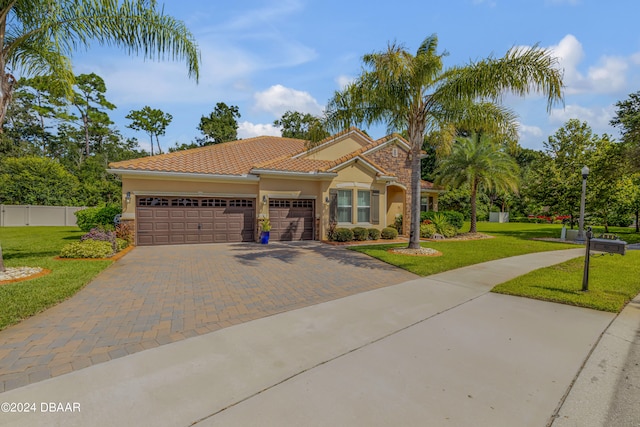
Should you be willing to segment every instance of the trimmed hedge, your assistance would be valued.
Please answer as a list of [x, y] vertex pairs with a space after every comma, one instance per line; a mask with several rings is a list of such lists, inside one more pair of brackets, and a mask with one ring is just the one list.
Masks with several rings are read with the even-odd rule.
[[389, 227], [385, 227], [381, 232], [381, 238], [384, 239], [393, 239], [397, 238], [398, 234], [398, 231], [394, 228]]
[[101, 228], [105, 230], [115, 230], [114, 220], [115, 216], [121, 214], [123, 209], [118, 205], [107, 205], [102, 207], [87, 208], [74, 213], [77, 219], [77, 224], [80, 229], [85, 232], [89, 232], [93, 228]]
[[60, 253], [60, 258], [106, 258], [114, 254], [112, 243], [107, 241], [101, 241], [88, 239], [83, 241], [71, 243], [63, 247]]
[[368, 236], [368, 231], [366, 228], [360, 227], [355, 227], [352, 229], [353, 233], [353, 239], [356, 241], [362, 241], [367, 240]]
[[379, 230], [375, 228], [369, 228], [368, 231], [368, 238], [371, 240], [377, 240], [379, 239], [381, 234], [380, 230]]
[[334, 240], [338, 242], [345, 242], [352, 241], [354, 237], [354, 234], [352, 230], [347, 228], [336, 228], [335, 232], [334, 233]]

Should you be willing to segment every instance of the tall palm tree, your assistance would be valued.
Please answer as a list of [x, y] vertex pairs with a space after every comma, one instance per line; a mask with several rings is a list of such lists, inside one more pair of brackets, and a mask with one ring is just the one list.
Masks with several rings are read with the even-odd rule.
[[[52, 76], [50, 80], [51, 88], [61, 90], [71, 100], [73, 96], [73, 85], [75, 81], [70, 58], [77, 48], [90, 48], [92, 42], [102, 45], [118, 46], [133, 54], [141, 54], [148, 59], [177, 59], [186, 61], [189, 75], [197, 79], [199, 75], [199, 53], [194, 37], [182, 22], [164, 14], [163, 9], [158, 9], [156, 0], [0, 0], [0, 134], [5, 118], [7, 109], [12, 99], [18, 75], [24, 77], [39, 76]], [[0, 247], [0, 272], [5, 270]]]
[[484, 134], [474, 133], [467, 137], [456, 139], [450, 155], [441, 161], [436, 171], [436, 183], [458, 187], [466, 184], [470, 186], [471, 224], [469, 232], [475, 233], [477, 221], [477, 192], [481, 187], [487, 190], [508, 191], [516, 191], [518, 187], [519, 175], [518, 166], [514, 159], [504, 151], [506, 147], [501, 147]]
[[4, 123], [7, 107], [11, 101], [17, 76], [26, 77], [37, 75], [52, 76], [52, 86], [61, 88], [68, 97], [72, 98], [74, 78], [70, 57], [77, 48], [89, 49], [92, 43], [121, 47], [131, 54], [141, 54], [148, 59], [177, 59], [186, 61], [189, 75], [198, 78], [199, 72], [199, 52], [194, 38], [183, 22], [164, 14], [163, 9], [158, 9], [156, 0], [0, 0], [0, 125]]
[[341, 130], [350, 125], [386, 123], [389, 131], [406, 130], [411, 148], [411, 225], [409, 248], [419, 248], [420, 182], [420, 159], [424, 136], [453, 124], [464, 123], [466, 129], [481, 129], [492, 134], [504, 132], [505, 123], [480, 109], [479, 114], [470, 114], [469, 104], [486, 102], [499, 102], [505, 90], [521, 96], [531, 93], [542, 93], [547, 99], [547, 110], [563, 99], [561, 74], [557, 67], [557, 59], [548, 51], [535, 46], [528, 48], [511, 48], [502, 59], [491, 57], [465, 65], [443, 69], [442, 57], [447, 53], [436, 54], [438, 40], [435, 33], [424, 40], [414, 56], [401, 46], [391, 43], [385, 51], [368, 54], [363, 57], [365, 68], [355, 81], [334, 95], [327, 107], [326, 120], [330, 128]]

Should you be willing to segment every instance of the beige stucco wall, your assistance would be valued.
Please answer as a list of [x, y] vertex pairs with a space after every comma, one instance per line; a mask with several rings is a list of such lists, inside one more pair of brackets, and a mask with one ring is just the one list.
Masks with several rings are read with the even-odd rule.
[[351, 153], [359, 149], [369, 141], [359, 141], [361, 140], [350, 137], [345, 137], [344, 139], [340, 139], [317, 150], [308, 155], [308, 158], [316, 160], [325, 160], [332, 161]]
[[[317, 219], [322, 213], [322, 209], [320, 201], [325, 199], [322, 198], [323, 192], [321, 182], [310, 180], [302, 180], [298, 178], [280, 178], [262, 177], [259, 184], [258, 203], [258, 218], [264, 217], [268, 217], [268, 200], [272, 198], [289, 198], [293, 199], [304, 198], [312, 198], [317, 200], [315, 213]], [[266, 195], [266, 203], [263, 203], [263, 199]]]
[[395, 221], [396, 215], [404, 215], [404, 210], [405, 192], [403, 188], [398, 186], [388, 186], [387, 189], [387, 204], [386, 209], [387, 209], [385, 225], [392, 225]]

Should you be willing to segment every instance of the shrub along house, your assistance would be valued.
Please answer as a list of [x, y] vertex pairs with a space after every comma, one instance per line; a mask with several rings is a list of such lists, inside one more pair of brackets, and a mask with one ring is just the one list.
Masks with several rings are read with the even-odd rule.
[[[403, 138], [395, 134], [375, 141], [357, 129], [352, 128], [322, 141], [310, 150], [304, 140], [267, 136], [246, 139], [150, 157], [111, 163], [109, 171], [122, 177], [123, 201], [122, 221], [133, 225], [137, 245], [150, 245], [255, 241], [258, 237], [259, 219], [269, 218], [272, 226], [271, 240], [325, 240], [331, 221], [339, 227], [371, 227], [381, 229], [395, 221], [397, 214], [408, 219], [411, 199], [409, 145]], [[422, 210], [436, 210], [439, 191], [431, 183], [422, 182], [421, 204]], [[408, 221], [404, 221], [404, 231], [408, 232]]]

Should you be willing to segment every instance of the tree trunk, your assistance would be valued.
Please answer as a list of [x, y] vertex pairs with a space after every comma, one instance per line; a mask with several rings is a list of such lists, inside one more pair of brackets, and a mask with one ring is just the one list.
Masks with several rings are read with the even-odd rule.
[[153, 134], [151, 133], [149, 133], [150, 139], [151, 152], [151, 156], [155, 155], [154, 154], [154, 147]]
[[411, 181], [410, 230], [409, 248], [416, 249], [420, 248], [420, 202], [421, 180], [421, 169], [420, 148], [419, 144], [416, 149], [415, 145], [411, 151]]
[[86, 149], [86, 156], [88, 157], [90, 154], [90, 142], [89, 138], [88, 119], [88, 115], [83, 115], [83, 120], [85, 137]]
[[0, 246], [0, 272], [4, 272], [6, 270], [4, 264], [3, 260], [2, 249], [1, 244]]
[[475, 177], [471, 184], [471, 193], [470, 197], [471, 213], [471, 221], [469, 233], [477, 233], [477, 220], [476, 205], [477, 189], [477, 185]]
[[156, 139], [158, 150], [158, 154], [162, 154], [162, 153], [159, 141], [158, 135], [156, 135]]
[[0, 84], [0, 134], [3, 133], [3, 128], [5, 120], [8, 107], [12, 99], [15, 83], [15, 79], [13, 75], [2, 70]]
[[640, 216], [640, 211], [638, 210], [636, 210], [635, 215], [635, 220], [636, 218], [635, 225], [635, 231], [636, 233], [640, 232], [640, 226], [639, 222]]

